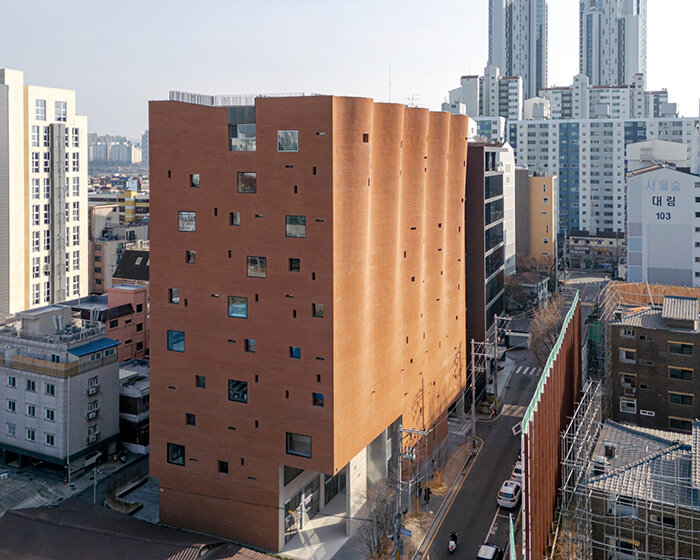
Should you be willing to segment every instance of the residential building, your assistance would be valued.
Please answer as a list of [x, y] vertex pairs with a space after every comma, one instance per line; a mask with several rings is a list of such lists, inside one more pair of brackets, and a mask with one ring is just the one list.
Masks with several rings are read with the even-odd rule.
[[117, 205], [98, 205], [90, 207], [90, 249], [89, 253], [90, 267], [90, 293], [95, 294], [105, 293], [107, 289], [113, 285], [113, 276], [124, 253], [127, 249], [134, 248], [137, 240], [148, 241], [148, 219], [123, 223], [120, 219]]
[[558, 252], [558, 240], [559, 208], [558, 177], [554, 175], [535, 172], [529, 179], [529, 256], [541, 262], [556, 264]]
[[151, 244], [155, 259], [151, 285], [152, 308], [150, 473], [160, 480], [160, 521], [225, 537], [277, 551], [311, 541], [330, 546], [315, 529], [329, 522], [322, 512], [332, 510], [337, 528], [352, 532], [369, 483], [385, 481], [405, 445], [398, 425], [425, 430], [422, 465], [446, 442], [448, 407], [459, 400], [465, 389], [464, 218], [467, 118], [368, 99], [313, 95], [245, 98], [173, 93], [170, 101], [150, 102], [150, 174], [154, 199]]
[[147, 130], [142, 134], [141, 139], [142, 161], [144, 166], [148, 167], [149, 161], [149, 131]]
[[115, 451], [119, 428], [118, 405], [119, 379], [116, 347], [118, 342], [105, 336], [104, 324], [97, 322], [72, 319], [70, 306], [59, 304], [17, 313], [15, 323], [7, 323], [0, 328], [0, 342], [4, 347], [4, 356], [0, 361], [4, 401], [0, 410], [0, 455], [6, 464], [17, 460], [21, 467], [28, 460], [39, 460], [65, 468], [67, 478], [83, 465], [82, 459], [86, 454], [101, 450]]
[[555, 173], [559, 179], [560, 232], [585, 231], [594, 235], [603, 232], [624, 231], [626, 222], [625, 207], [626, 146], [645, 140], [662, 140], [680, 143], [689, 147], [698, 118], [655, 118], [651, 119], [578, 119], [508, 122], [506, 137], [514, 149], [516, 165], [526, 166], [533, 171]]
[[628, 281], [700, 287], [700, 176], [692, 174], [685, 168], [675, 168], [665, 164], [640, 169], [629, 173], [627, 179], [627, 261]]
[[620, 269], [621, 261], [626, 257], [626, 241], [623, 232], [607, 233], [600, 233], [596, 235], [591, 235], [586, 232], [572, 231], [568, 238], [568, 243], [566, 256], [568, 266], [572, 268], [610, 272], [615, 276], [621, 274]]
[[89, 193], [89, 206], [111, 204], [117, 204], [118, 206], [120, 223], [125, 223], [139, 221], [149, 217], [149, 192], [138, 192], [134, 190], [120, 190], [122, 191], [102, 192], [93, 192]]
[[119, 342], [118, 351], [118, 356], [120, 363], [135, 359], [142, 359], [148, 357], [149, 345], [149, 318], [148, 287], [134, 284], [120, 284], [107, 289], [107, 295], [94, 295], [68, 302], [74, 312], [83, 320], [98, 320], [106, 325], [106, 334], [111, 338]]
[[626, 163], [628, 172], [632, 172], [655, 165], [662, 163], [668, 164], [673, 167], [684, 168], [688, 168], [688, 148], [681, 143], [662, 140], [648, 140], [627, 145]]
[[522, 79], [518, 76], [501, 76], [498, 67], [489, 65], [484, 69], [484, 76], [462, 76], [460, 87], [449, 91], [449, 103], [461, 103], [465, 105], [466, 114], [471, 117], [501, 117], [511, 120], [518, 120], [522, 118], [523, 106], [523, 92]]
[[532, 303], [534, 307], [545, 305], [549, 296], [549, 276], [532, 272], [518, 273], [514, 279], [517, 283], [524, 291]]
[[608, 86], [620, 84], [632, 84], [636, 73], [646, 73], [647, 59], [647, 0], [580, 0], [580, 25], [579, 72], [589, 77], [592, 84]]
[[524, 101], [523, 120], [539, 120], [551, 118], [551, 105], [550, 100], [545, 97], [534, 97]]
[[609, 323], [612, 357], [611, 366], [612, 418], [617, 421], [631, 422], [646, 428], [665, 429], [690, 432], [693, 420], [700, 417], [700, 372], [698, 354], [700, 350], [700, 300], [696, 298], [670, 296], [666, 295], [661, 305], [652, 304], [641, 308], [622, 309], [616, 313], [615, 320]]
[[526, 255], [530, 255], [530, 191], [529, 170], [524, 167], [515, 167], [515, 183], [514, 196], [515, 200], [516, 246], [516, 254]]
[[525, 98], [535, 97], [540, 89], [547, 86], [547, 0], [489, 0], [489, 64], [500, 68], [506, 75], [522, 77], [522, 85]]
[[507, 156], [509, 145], [496, 143], [488, 144], [470, 142], [468, 150], [466, 194], [465, 200], [466, 260], [466, 278], [467, 340], [485, 341], [487, 333], [494, 321], [494, 315], [504, 313], [504, 286], [506, 251], [506, 239], [504, 213], [505, 204], [504, 187], [504, 166], [498, 159], [503, 154]]
[[672, 118], [677, 117], [677, 104], [668, 102], [668, 90], [654, 91], [646, 91], [645, 75], [640, 73], [634, 76], [634, 80], [627, 85], [591, 85], [588, 76], [581, 74], [575, 76], [571, 86], [542, 88], [539, 92], [540, 97], [549, 99], [552, 119], [606, 119], [653, 118], [657, 117]]
[[[127, 283], [142, 286], [149, 286], [150, 253], [148, 247], [139, 249], [126, 249], [113, 275], [113, 280], [116, 280], [122, 284]], [[139, 241], [138, 244], [143, 243]]]
[[69, 297], [86, 295], [88, 290], [87, 257], [87, 184], [86, 117], [77, 115], [75, 91], [37, 86], [25, 85], [22, 71], [0, 68], [0, 137], [6, 138], [0, 145], [0, 316], [63, 301]]
[[149, 454], [149, 419], [150, 397], [149, 364], [148, 360], [133, 359], [120, 364], [120, 403], [119, 407], [120, 425], [120, 444], [130, 451], [139, 454]]
[[88, 148], [89, 160], [91, 164], [118, 164], [125, 165], [138, 164], [142, 162], [142, 150], [140, 144], [135, 144], [130, 140], [124, 136], [98, 135], [93, 133], [88, 136]]

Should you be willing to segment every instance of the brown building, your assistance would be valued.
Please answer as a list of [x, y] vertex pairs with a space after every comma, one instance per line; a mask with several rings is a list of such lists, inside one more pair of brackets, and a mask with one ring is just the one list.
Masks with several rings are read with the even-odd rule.
[[[386, 479], [390, 468], [397, 464], [398, 426], [429, 430], [428, 452], [435, 450], [447, 436], [446, 411], [465, 389], [464, 206], [467, 118], [365, 99], [322, 96], [256, 98], [254, 107], [214, 106], [214, 98], [193, 95], [200, 104], [161, 100], [150, 104], [151, 249], [153, 253], [151, 380], [151, 474], [160, 480], [160, 520], [278, 551], [302, 531], [313, 540], [314, 518], [325, 509], [351, 518], [363, 503], [368, 484]], [[339, 519], [347, 531], [352, 531], [350, 520]]]
[[558, 202], [559, 198], [558, 179], [556, 175], [546, 174], [536, 172], [529, 179], [529, 253], [531, 257], [540, 260], [556, 259], [557, 255], [557, 238], [559, 218], [558, 214]]
[[649, 305], [631, 312], [621, 311], [609, 325], [612, 349], [611, 381], [613, 400], [613, 420], [631, 422], [643, 427], [688, 432], [692, 430], [692, 421], [700, 416], [700, 300], [686, 297], [664, 296], [663, 305]]

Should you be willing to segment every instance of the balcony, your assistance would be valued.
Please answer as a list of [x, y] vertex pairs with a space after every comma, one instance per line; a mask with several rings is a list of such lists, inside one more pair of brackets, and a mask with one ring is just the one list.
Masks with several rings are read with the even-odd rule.
[[91, 420], [97, 418], [99, 411], [100, 410], [91, 410], [93, 411], [88, 411], [86, 415], [87, 420]]

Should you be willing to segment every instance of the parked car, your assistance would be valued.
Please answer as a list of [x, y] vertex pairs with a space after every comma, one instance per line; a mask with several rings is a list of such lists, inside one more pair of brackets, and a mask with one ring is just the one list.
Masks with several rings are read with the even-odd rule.
[[498, 493], [497, 502], [499, 506], [506, 508], [515, 508], [518, 504], [521, 497], [521, 487], [520, 483], [512, 480], [508, 480], [503, 483]]
[[476, 556], [476, 560], [503, 560], [504, 551], [503, 549], [493, 544], [489, 543], [484, 543], [486, 544], [481, 545]]
[[517, 481], [522, 485], [523, 479], [523, 466], [521, 461], [517, 461], [515, 465], [512, 472], [511, 476], [511, 480]]
[[102, 456], [102, 451], [96, 451], [89, 454], [84, 457], [84, 467], [86, 468], [94, 465], [98, 463]]

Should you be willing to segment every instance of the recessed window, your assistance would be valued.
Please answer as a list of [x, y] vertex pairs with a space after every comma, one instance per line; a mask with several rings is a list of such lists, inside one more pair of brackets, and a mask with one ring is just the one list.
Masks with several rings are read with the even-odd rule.
[[691, 343], [673, 342], [669, 341], [669, 353], [673, 354], [688, 355], [693, 355], [693, 344]]
[[14, 376], [8, 376], [7, 379], [7, 386], [10, 387], [16, 387], [16, 377]]
[[137, 304], [136, 307], [136, 312], [139, 313], [143, 312], [143, 304]]
[[310, 458], [311, 456], [311, 436], [287, 432], [286, 435], [286, 452], [287, 454]]
[[195, 414], [189, 413], [185, 413], [186, 419], [186, 425], [193, 426], [197, 425], [196, 424], [196, 418]]
[[693, 406], [693, 394], [681, 393], [669, 391], [669, 400], [670, 404], [674, 404], [688, 406]]
[[236, 402], [247, 403], [247, 382], [243, 381], [228, 379], [228, 400]]
[[45, 394], [49, 396], [55, 396], [55, 384], [51, 383], [46, 383], [45, 388]]
[[202, 375], [195, 375], [195, 386], [198, 388], [205, 388], [206, 386], [206, 377]]
[[674, 379], [693, 381], [693, 370], [689, 368], [684, 368], [669, 366], [668, 368], [669, 374], [669, 378]]
[[627, 349], [621, 348], [619, 351], [619, 361], [625, 363], [636, 363], [636, 351], [632, 349]]
[[287, 215], [285, 219], [285, 231], [286, 237], [301, 238], [306, 238], [306, 217], [297, 215]]
[[190, 174], [190, 187], [194, 187], [199, 188], [200, 186], [200, 174]]
[[196, 212], [190, 211], [178, 211], [178, 230], [182, 232], [192, 232], [196, 231]]
[[635, 333], [634, 329], [630, 328], [624, 328], [621, 334], [621, 336], [628, 338], [634, 338], [635, 334]]
[[46, 420], [51, 422], [55, 421], [55, 411], [52, 409], [47, 409], [49, 408], [45, 409], [45, 418]]
[[247, 298], [238, 296], [228, 296], [228, 316], [238, 318], [247, 318]]
[[251, 353], [255, 353], [256, 349], [256, 341], [253, 339], [244, 339], [244, 347], [245, 351]]
[[298, 152], [298, 130], [278, 130], [277, 134], [278, 152]]
[[36, 437], [36, 433], [34, 429], [30, 428], [26, 428], [26, 439], [29, 441], [35, 441]]
[[266, 278], [267, 272], [266, 257], [262, 256], [247, 256], [247, 276], [257, 278]]
[[363, 142], [368, 143], [369, 141], [369, 134], [367, 133], [363, 133]]
[[36, 390], [36, 382], [33, 380], [28, 380], [30, 379], [26, 380], [26, 390], [28, 391], [35, 392]]
[[627, 413], [636, 414], [637, 410], [637, 403], [636, 399], [633, 399], [622, 397], [620, 399], [620, 412]]
[[238, 193], [246, 193], [253, 194], [257, 192], [257, 176], [256, 172], [237, 172], [237, 189]]
[[324, 394], [322, 393], [318, 393], [314, 392], [313, 394], [312, 392], [312, 398], [313, 406], [322, 407], [324, 406]]
[[313, 312], [313, 316], [316, 317], [323, 318], [324, 316], [324, 304], [317, 303], [313, 303], [312, 306]]
[[685, 418], [671, 417], [670, 415], [669, 420], [669, 429], [687, 432], [692, 432], [692, 420]]
[[136, 326], [136, 332], [142, 332], [143, 330], [143, 323], [137, 323]]
[[185, 258], [185, 262], [188, 264], [195, 264], [196, 262], [196, 251], [192, 250], [187, 250], [186, 253]]
[[185, 352], [185, 333], [182, 331], [167, 330], [167, 349], [170, 351]]
[[16, 401], [12, 400], [8, 400], [7, 403], [7, 411], [10, 412], [15, 413], [16, 411]]
[[289, 258], [289, 271], [298, 272], [300, 271], [300, 258]]
[[224, 461], [218, 461], [218, 472], [221, 474], [228, 474], [229, 470], [228, 462]]
[[293, 359], [300, 359], [301, 357], [301, 348], [299, 347], [289, 347], [289, 357]]
[[169, 303], [174, 304], [179, 304], [180, 302], [180, 296], [179, 289], [168, 289], [168, 299]]
[[167, 462], [175, 465], [184, 466], [185, 462], [185, 447], [182, 445], [171, 443], [167, 443]]
[[240, 226], [240, 212], [230, 212], [229, 215], [229, 225], [234, 226]]

